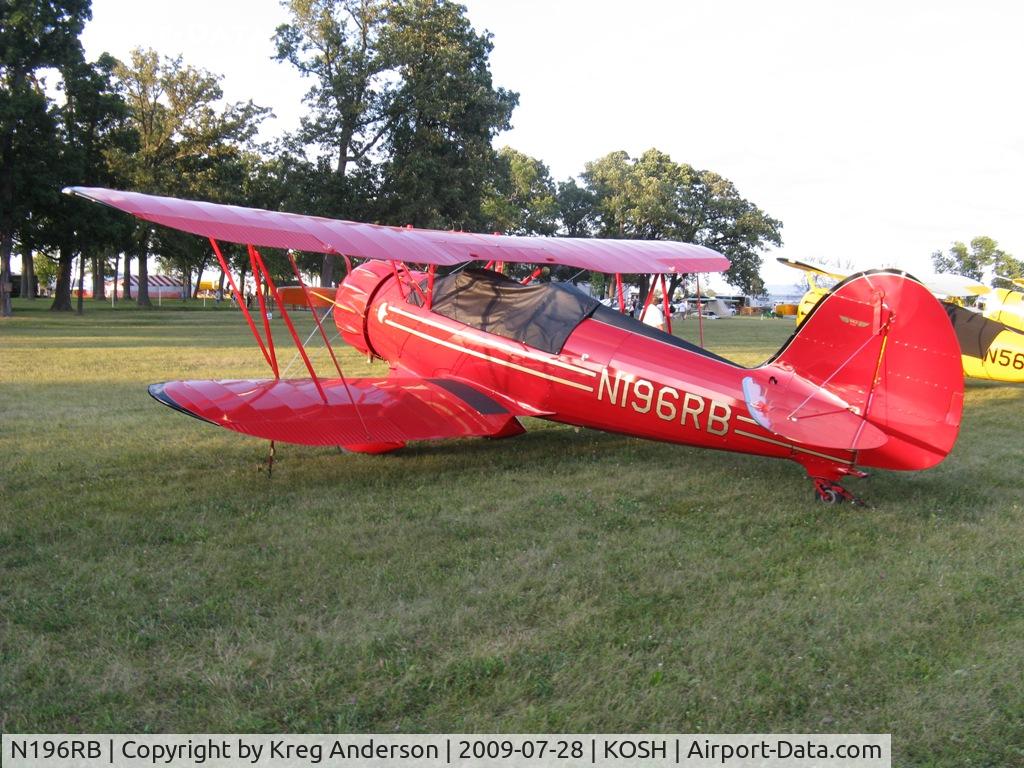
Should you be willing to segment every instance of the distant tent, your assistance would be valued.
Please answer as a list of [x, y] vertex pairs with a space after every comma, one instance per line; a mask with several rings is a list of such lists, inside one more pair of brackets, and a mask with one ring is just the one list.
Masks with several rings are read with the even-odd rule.
[[[158, 274], [150, 274], [147, 281], [150, 298], [183, 298], [185, 294], [185, 288], [180, 279], [171, 276]], [[130, 280], [131, 295], [137, 298], [139, 281], [137, 275], [131, 275]], [[117, 297], [121, 298], [123, 294], [123, 275], [118, 277], [117, 284]], [[109, 296], [114, 289], [114, 279], [106, 280], [106, 289]]]
[[728, 304], [720, 299], [714, 298], [706, 303], [706, 308], [718, 315], [720, 317], [727, 317], [734, 314], [734, 310], [728, 306]]

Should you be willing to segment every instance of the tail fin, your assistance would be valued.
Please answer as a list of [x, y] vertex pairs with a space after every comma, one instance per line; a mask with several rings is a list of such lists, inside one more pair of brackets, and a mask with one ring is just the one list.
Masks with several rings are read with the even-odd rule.
[[942, 306], [921, 283], [899, 271], [883, 270], [854, 274], [835, 287], [813, 310], [776, 357], [753, 371], [743, 384], [750, 414], [766, 429], [795, 442], [858, 452], [857, 464], [895, 469], [923, 469], [937, 464], [948, 454], [958, 434], [963, 400], [963, 377], [959, 346]]

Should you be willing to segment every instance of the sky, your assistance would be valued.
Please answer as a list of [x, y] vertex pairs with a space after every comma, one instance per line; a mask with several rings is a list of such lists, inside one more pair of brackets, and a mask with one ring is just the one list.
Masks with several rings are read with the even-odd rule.
[[[1004, 250], [1024, 259], [1024, 220], [1020, 187], [1024, 174], [1024, 48], [1019, 42], [1024, 3], [977, 0], [973, 2], [825, 2], [706, 0], [605, 2], [601, 0], [470, 0], [464, 3], [475, 29], [493, 34], [491, 66], [495, 84], [520, 93], [512, 130], [498, 135], [495, 146], [510, 145], [545, 162], [556, 181], [580, 174], [588, 162], [620, 148], [635, 156], [653, 146], [697, 168], [713, 170], [734, 182], [740, 194], [783, 223], [783, 247], [766, 252], [763, 276], [768, 283], [792, 283], [797, 274], [773, 262], [776, 255], [867, 268], [885, 265], [926, 272], [932, 252], [983, 234], [996, 239]], [[93, 0], [93, 17], [82, 37], [90, 59], [105, 51], [124, 59], [135, 46], [151, 48], [221, 75], [227, 100], [251, 100], [273, 109], [276, 116], [263, 130], [266, 137], [297, 127], [307, 85], [289, 65], [273, 61], [272, 32], [286, 17], [277, 0]]]

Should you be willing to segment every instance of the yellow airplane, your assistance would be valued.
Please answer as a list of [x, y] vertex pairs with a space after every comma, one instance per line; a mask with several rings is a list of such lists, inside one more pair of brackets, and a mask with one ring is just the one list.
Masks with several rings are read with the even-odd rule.
[[[977, 281], [962, 276], [939, 273], [926, 275], [919, 280], [941, 300], [960, 343], [964, 373], [966, 377], [1012, 383], [1024, 383], [1024, 293], [1002, 289], [992, 289]], [[810, 288], [799, 303], [796, 319], [798, 326], [830, 288], [817, 284], [821, 277], [842, 282], [847, 276], [833, 268], [778, 256], [780, 263], [806, 272]], [[964, 308], [962, 299], [966, 296], [977, 296], [985, 301], [985, 313], [980, 313]], [[1024, 286], [1024, 280], [1012, 279], [1013, 284]]]
[[[981, 297], [984, 307], [983, 313], [986, 317], [1016, 329], [1024, 331], [1024, 295], [1021, 291], [998, 288], [992, 288], [989, 293]], [[1024, 288], [1024, 278], [1014, 278], [997, 276], [1017, 287]]]

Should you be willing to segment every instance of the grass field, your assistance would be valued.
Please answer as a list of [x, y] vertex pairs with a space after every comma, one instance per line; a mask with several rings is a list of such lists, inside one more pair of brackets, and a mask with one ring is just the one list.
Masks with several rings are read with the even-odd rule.
[[[0, 725], [3, 731], [417, 731], [892, 732], [897, 766], [1020, 766], [1024, 758], [1024, 388], [968, 383], [963, 430], [952, 455], [939, 468], [921, 473], [879, 473], [848, 485], [874, 505], [869, 509], [819, 506], [796, 464], [657, 444], [532, 421], [516, 440], [426, 443], [386, 457], [340, 455], [334, 450], [280, 445], [273, 479], [257, 471], [267, 445], [179, 415], [148, 398], [146, 384], [167, 379], [265, 375], [263, 361], [236, 313], [90, 309], [84, 317], [51, 315], [45, 302], [16, 302], [16, 318], [0, 323]], [[706, 323], [709, 347], [751, 365], [773, 352], [792, 331], [787, 320], [730, 319]], [[374, 370], [352, 353], [344, 361], [351, 374]]]

